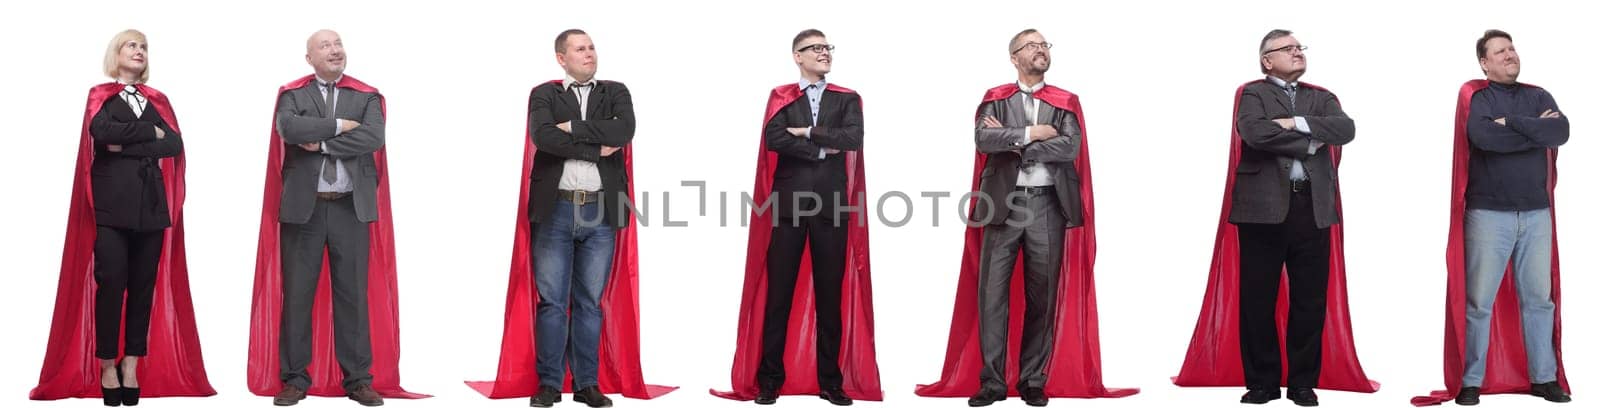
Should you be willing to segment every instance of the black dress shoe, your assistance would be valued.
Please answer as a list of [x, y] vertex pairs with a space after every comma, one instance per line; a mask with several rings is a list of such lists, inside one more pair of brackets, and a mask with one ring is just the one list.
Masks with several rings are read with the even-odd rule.
[[1297, 405], [1307, 407], [1314, 407], [1319, 405], [1317, 396], [1312, 388], [1288, 388], [1287, 397]]
[[1047, 405], [1049, 400], [1042, 389], [1038, 387], [1025, 387], [1020, 390], [1020, 395], [1027, 406], [1042, 407]]
[[853, 400], [849, 397], [839, 388], [830, 388], [820, 390], [819, 397], [836, 406], [848, 406], [853, 404]]
[[539, 391], [534, 395], [530, 397], [530, 407], [548, 408], [553, 406], [553, 404], [561, 401], [561, 394], [560, 389], [547, 386], [540, 386]]
[[1454, 399], [1457, 405], [1470, 406], [1478, 405], [1480, 401], [1480, 387], [1462, 387]]
[[590, 386], [574, 392], [573, 399], [576, 402], [583, 403], [592, 408], [612, 407], [612, 401], [601, 392], [597, 386]]
[[1541, 397], [1547, 401], [1559, 403], [1564, 403], [1572, 401], [1570, 397], [1560, 386], [1558, 382], [1553, 381], [1548, 383], [1532, 384], [1530, 388], [1530, 394]]
[[757, 405], [770, 405], [775, 404], [779, 396], [777, 389], [760, 388], [754, 401]]
[[1002, 391], [984, 388], [968, 400], [968, 407], [981, 407], [990, 405], [998, 401], [1002, 401], [1006, 399], [1006, 393]]
[[1281, 398], [1280, 391], [1276, 388], [1271, 389], [1255, 389], [1249, 390], [1241, 398], [1240, 402], [1247, 404], [1263, 404]]

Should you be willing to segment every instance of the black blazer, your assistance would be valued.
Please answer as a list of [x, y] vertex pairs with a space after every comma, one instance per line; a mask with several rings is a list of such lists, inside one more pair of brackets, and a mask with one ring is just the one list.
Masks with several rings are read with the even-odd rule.
[[[96, 225], [146, 231], [168, 228], [171, 223], [162, 175], [158, 162], [160, 158], [176, 156], [182, 151], [181, 137], [157, 112], [153, 102], [147, 104], [141, 115], [135, 115], [131, 107], [117, 95], [112, 95], [92, 118], [89, 131], [94, 142], [95, 156], [90, 173]], [[108, 150], [107, 145], [121, 145], [121, 153]], [[165, 134], [163, 139], [157, 139], [155, 130], [159, 126]]]
[[[846, 162], [843, 152], [861, 150], [863, 142], [863, 117], [859, 95], [825, 90], [822, 94], [815, 126], [812, 125], [810, 102], [804, 93], [794, 101], [782, 108], [765, 125], [764, 135], [767, 150], [780, 153], [773, 177], [771, 203], [777, 217], [789, 217], [801, 210], [820, 209], [818, 216], [833, 219], [835, 215], [835, 201], [842, 205], [848, 205]], [[795, 194], [799, 192], [816, 193], [821, 199], [820, 203], [795, 205]], [[811, 127], [810, 138], [792, 135], [786, 128]], [[841, 153], [818, 158], [823, 148], [838, 149]], [[769, 197], [755, 197], [758, 206]], [[837, 214], [843, 218], [848, 214]]]
[[[1354, 139], [1355, 129], [1353, 120], [1346, 115], [1334, 94], [1302, 85], [1297, 92], [1293, 110], [1286, 92], [1267, 79], [1248, 84], [1243, 89], [1236, 114], [1236, 127], [1242, 141], [1240, 160], [1236, 169], [1229, 222], [1273, 224], [1282, 223], [1287, 217], [1290, 199], [1289, 176], [1294, 159], [1300, 159], [1310, 180], [1315, 220], [1320, 229], [1339, 223], [1339, 215], [1335, 207], [1337, 171], [1328, 152], [1328, 146], [1344, 145]], [[1271, 119], [1292, 118], [1296, 116], [1304, 117], [1311, 131], [1309, 135], [1281, 127]], [[1312, 139], [1326, 144], [1312, 153], [1307, 153]]]
[[[624, 166], [624, 151], [618, 151], [609, 156], [600, 156], [601, 146], [628, 147], [635, 133], [635, 118], [630, 93], [623, 83], [611, 81], [595, 81], [595, 87], [588, 96], [587, 113], [588, 120], [580, 120], [578, 101], [574, 92], [565, 90], [560, 82], [545, 83], [532, 88], [529, 99], [529, 133], [537, 150], [530, 176], [529, 218], [532, 223], [540, 222], [548, 217], [555, 204], [566, 160], [573, 159], [597, 163], [602, 183], [600, 199], [604, 222], [614, 228], [625, 228], [632, 214], [623, 204], [627, 197], [629, 179]], [[559, 129], [557, 124], [572, 121], [570, 134]]]

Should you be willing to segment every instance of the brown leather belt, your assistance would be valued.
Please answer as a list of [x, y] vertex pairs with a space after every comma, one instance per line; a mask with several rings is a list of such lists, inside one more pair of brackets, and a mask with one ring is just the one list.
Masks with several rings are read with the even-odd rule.
[[558, 199], [569, 201], [579, 205], [598, 202], [600, 197], [600, 191], [566, 190], [558, 190]]
[[319, 200], [333, 201], [345, 198], [350, 196], [352, 194], [349, 192], [317, 192], [316, 195]]

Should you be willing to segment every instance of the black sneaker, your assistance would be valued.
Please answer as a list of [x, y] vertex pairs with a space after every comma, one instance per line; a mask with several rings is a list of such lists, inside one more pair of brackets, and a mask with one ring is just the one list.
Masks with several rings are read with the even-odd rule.
[[591, 386], [579, 390], [573, 393], [573, 401], [586, 404], [593, 408], [612, 407], [612, 401], [601, 392], [597, 386]]
[[1481, 388], [1473, 386], [1471, 387], [1462, 387], [1455, 398], [1456, 405], [1469, 406], [1479, 405]]
[[1553, 381], [1545, 383], [1532, 384], [1530, 388], [1530, 394], [1541, 397], [1547, 401], [1559, 403], [1571, 402], [1570, 396], [1563, 390], [1558, 382]]
[[562, 399], [560, 390], [556, 388], [547, 386], [540, 386], [539, 391], [534, 395], [530, 397], [530, 407], [549, 408]]

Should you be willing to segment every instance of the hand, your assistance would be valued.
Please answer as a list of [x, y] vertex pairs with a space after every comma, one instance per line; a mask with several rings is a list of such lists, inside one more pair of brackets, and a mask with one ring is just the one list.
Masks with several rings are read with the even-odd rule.
[[836, 149], [832, 148], [827, 148], [826, 147], [822, 148], [822, 150], [825, 154], [830, 155], [841, 153], [841, 150]]
[[556, 125], [560, 130], [568, 134], [572, 133], [571, 128], [571, 121], [566, 121], [568, 122], [563, 122]]
[[1295, 120], [1291, 118], [1283, 118], [1281, 119], [1273, 119], [1274, 123], [1275, 122], [1284, 129], [1294, 129], [1296, 125]]
[[346, 133], [355, 129], [361, 126], [359, 122], [343, 119], [337, 119], [339, 130], [339, 134]]
[[797, 128], [792, 127], [786, 129], [792, 136], [801, 137], [806, 137], [808, 133], [809, 127], [803, 127]]
[[622, 147], [601, 146], [600, 152], [600, 156], [604, 157], [608, 157], [622, 149]]
[[1034, 125], [1028, 127], [1030, 141], [1039, 141], [1046, 140], [1058, 136], [1058, 132], [1053, 126], [1044, 124]]
[[1494, 120], [1494, 122], [1502, 126], [1506, 126], [1506, 121], [1504, 117], [1500, 118], [1498, 118]]
[[116, 153], [120, 153], [123, 150], [121, 145], [116, 145], [112, 144], [114, 145], [107, 145], [106, 147], [107, 151]]
[[984, 128], [998, 128], [1003, 127], [1003, 124], [994, 117], [992, 116], [985, 116], [982, 121]]
[[1547, 110], [1540, 115], [1540, 119], [1546, 119], [1561, 118], [1562, 116], [1560, 113], [1553, 110]]
[[310, 143], [305, 143], [297, 145], [304, 150], [310, 152], [319, 152], [321, 149], [321, 143], [317, 142]]
[[157, 141], [158, 140], [160, 140], [164, 139], [166, 132], [158, 126], [155, 127], [154, 127]]

